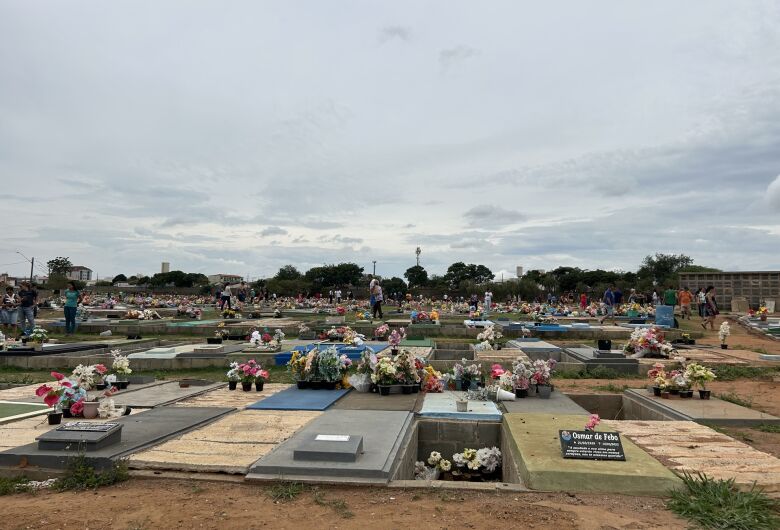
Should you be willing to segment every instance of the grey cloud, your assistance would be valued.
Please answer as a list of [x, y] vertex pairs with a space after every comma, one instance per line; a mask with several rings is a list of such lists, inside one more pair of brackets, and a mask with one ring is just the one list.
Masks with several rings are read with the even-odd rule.
[[379, 30], [378, 40], [380, 44], [384, 44], [392, 40], [400, 40], [405, 42], [410, 40], [412, 32], [409, 27], [397, 25], [390, 25], [384, 27]]
[[776, 212], [780, 213], [780, 175], [771, 182], [766, 191], [766, 196], [768, 203], [772, 209]]
[[469, 220], [472, 225], [476, 225], [487, 224], [488, 227], [497, 227], [520, 223], [526, 219], [526, 216], [515, 210], [511, 210], [498, 206], [485, 204], [473, 207], [465, 212], [464, 215]]
[[460, 45], [448, 49], [444, 49], [439, 52], [439, 63], [442, 71], [447, 71], [456, 65], [475, 57], [479, 55], [480, 51], [474, 48], [464, 45]]
[[260, 234], [261, 236], [280, 235], [285, 235], [288, 233], [287, 230], [277, 226], [269, 226], [261, 231]]

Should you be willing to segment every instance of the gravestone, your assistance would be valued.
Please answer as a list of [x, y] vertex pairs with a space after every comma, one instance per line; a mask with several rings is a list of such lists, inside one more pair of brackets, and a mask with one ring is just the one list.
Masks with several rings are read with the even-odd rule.
[[359, 435], [325, 434], [316, 434], [301, 443], [294, 451], [294, 460], [345, 462], [355, 462], [363, 451], [363, 437]]
[[577, 431], [559, 430], [559, 436], [563, 458], [568, 459], [623, 461], [626, 460], [619, 433], [610, 432]]
[[670, 328], [674, 328], [674, 306], [658, 305], [656, 308], [655, 323], [659, 326], [665, 326]]
[[325, 320], [325, 324], [328, 325], [337, 325], [344, 324], [345, 322], [345, 317], [343, 316], [328, 316]]
[[115, 444], [121, 441], [122, 424], [118, 423], [86, 422], [69, 422], [59, 427], [47, 432], [36, 438], [39, 450], [65, 450], [82, 449], [88, 452], [98, 450]]

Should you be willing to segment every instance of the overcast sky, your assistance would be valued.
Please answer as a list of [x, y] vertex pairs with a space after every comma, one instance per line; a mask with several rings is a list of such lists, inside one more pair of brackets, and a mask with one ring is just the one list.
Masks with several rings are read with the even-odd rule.
[[441, 273], [454, 261], [483, 263], [496, 272], [560, 266], [636, 270], [644, 255], [657, 252], [687, 253], [699, 264], [737, 270], [779, 269], [780, 261], [780, 2], [749, 0], [548, 2], [398, 1], [52, 1], [0, 0], [0, 174], [2, 213], [0, 271], [22, 274], [30, 268], [15, 251], [42, 261], [61, 255], [104, 275], [158, 272], [162, 260], [184, 271], [268, 276], [288, 262], [303, 270], [326, 262], [353, 261], [382, 275], [399, 275], [414, 262], [414, 248], [422, 246], [421, 262], [431, 273]]

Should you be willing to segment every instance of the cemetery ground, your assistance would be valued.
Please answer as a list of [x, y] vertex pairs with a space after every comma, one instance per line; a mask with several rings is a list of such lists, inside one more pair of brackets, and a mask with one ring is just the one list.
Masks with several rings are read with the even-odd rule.
[[[403, 528], [423, 525], [432, 528], [570, 528], [603, 529], [687, 528], [693, 523], [668, 509], [668, 499], [659, 496], [527, 491], [503, 491], [494, 487], [462, 489], [445, 481], [434, 487], [393, 487], [308, 484], [293, 482], [246, 482], [241, 475], [206, 472], [191, 473], [161, 469], [130, 468], [128, 480], [93, 490], [56, 492], [45, 490], [0, 496], [4, 519], [3, 528], [248, 528], [297, 528], [314, 523], [316, 528]], [[714, 366], [719, 378], [707, 385], [714, 397], [775, 416], [780, 416], [780, 366], [756, 360], [759, 353], [780, 354], [780, 342], [752, 334], [734, 323], [728, 346], [746, 359], [744, 364]], [[624, 375], [607, 368], [592, 371], [562, 370], [553, 378], [556, 391], [570, 395], [610, 396], [648, 385], [646, 375]], [[756, 424], [748, 426], [709, 425], [714, 432], [780, 458], [780, 425]], [[225, 366], [175, 370], [134, 370], [133, 375], [173, 381], [188, 378], [225, 382]], [[0, 388], [12, 385], [30, 385], [51, 380], [49, 369], [28, 369], [0, 365]], [[294, 383], [284, 366], [268, 366], [270, 383]], [[165, 334], [158, 337], [168, 343], [191, 343], [205, 340], [190, 334]], [[94, 334], [80, 333], [68, 339], [55, 331], [49, 336], [63, 342], [89, 342], [101, 339]], [[719, 346], [718, 332], [706, 331], [696, 344]], [[556, 346], [597, 345], [591, 340], [551, 340]], [[698, 319], [680, 322], [683, 331], [701, 331]], [[657, 460], [674, 470], [672, 463], [662, 455], [652, 453]], [[438, 337], [447, 341], [474, 342], [461, 337]], [[72, 509], [86, 504], [100, 509], [85, 511]], [[775, 499], [780, 495], [777, 488], [770, 493]], [[710, 522], [715, 528], [717, 513]], [[698, 497], [690, 505], [694, 506], [701, 501]], [[728, 528], [750, 528], [736, 525]]]

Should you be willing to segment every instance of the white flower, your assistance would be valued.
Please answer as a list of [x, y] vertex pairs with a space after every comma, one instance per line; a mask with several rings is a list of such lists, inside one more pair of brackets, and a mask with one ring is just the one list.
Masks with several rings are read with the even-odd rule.
[[445, 459], [440, 460], [440, 461], [438, 465], [441, 470], [446, 472], [451, 470], [452, 465], [451, 462]]
[[480, 466], [480, 462], [477, 460], [469, 460], [467, 463], [467, 468], [471, 470], [478, 470]]
[[435, 451], [431, 452], [429, 457], [427, 461], [429, 465], [435, 466], [436, 465], [442, 460], [442, 455], [438, 452]]

